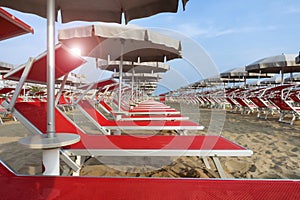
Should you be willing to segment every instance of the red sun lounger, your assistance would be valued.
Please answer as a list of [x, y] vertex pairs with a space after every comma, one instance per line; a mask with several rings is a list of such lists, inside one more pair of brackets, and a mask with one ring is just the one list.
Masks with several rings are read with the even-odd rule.
[[[77, 199], [88, 199], [90, 200], [102, 198], [111, 199], [129, 199], [133, 200], [150, 199], [180, 200], [185, 199], [204, 199], [208, 200], [223, 199], [237, 200], [244, 199], [300, 199], [300, 180], [262, 180], [240, 179], [235, 180], [229, 179], [212, 179], [164, 178], [140, 178], [134, 177], [130, 178], [122, 177], [90, 177], [58, 176], [19, 175], [15, 173], [6, 165], [0, 160], [0, 185], [5, 186], [0, 188], [0, 195], [6, 199], [22, 199], [26, 198], [37, 199], [58, 199], [62, 200]], [[23, 188], [17, 191], [16, 188]]]
[[133, 121], [111, 120], [109, 120], [87, 100], [82, 100], [77, 103], [78, 107], [86, 117], [88, 117], [92, 122], [97, 123], [94, 125], [98, 126], [96, 125], [103, 127], [107, 129], [122, 130], [175, 130], [181, 132], [181, 131], [194, 130], [202, 130], [205, 128], [194, 122], [186, 120], [175, 120], [177, 121], [164, 120], [158, 121], [160, 120], [147, 120], [141, 121], [143, 120]]
[[[251, 156], [253, 152], [230, 141], [220, 136], [203, 136], [198, 135], [192, 136], [160, 136], [156, 135], [152, 136], [141, 135], [137, 136], [128, 135], [124, 136], [112, 135], [92, 135], [88, 134], [66, 117], [64, 113], [58, 109], [55, 109], [55, 128], [57, 133], [70, 133], [79, 134], [81, 138], [80, 142], [73, 145], [68, 146], [63, 149], [63, 152], [75, 156], [160, 156], [191, 156], [212, 157], [222, 178], [226, 176], [218, 159], [218, 156]], [[46, 134], [46, 102], [20, 102], [15, 105], [13, 113], [31, 132], [39, 134]], [[4, 101], [4, 106], [8, 106], [8, 103]], [[38, 112], [39, 117], [36, 116]], [[73, 161], [68, 160], [69, 163]]]

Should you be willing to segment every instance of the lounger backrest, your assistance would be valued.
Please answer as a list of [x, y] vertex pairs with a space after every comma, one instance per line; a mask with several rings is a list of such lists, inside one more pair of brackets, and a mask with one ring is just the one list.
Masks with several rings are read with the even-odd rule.
[[[46, 121], [47, 123], [47, 103], [45, 102], [20, 102], [16, 103], [15, 108], [16, 109], [29, 121], [38, 129], [43, 133], [47, 133]], [[73, 123], [69, 120], [56, 108], [55, 111], [55, 128], [56, 132], [68, 133], [72, 133], [79, 134], [83, 133], [81, 130], [76, 127], [74, 123]]]
[[103, 100], [102, 99], [99, 103], [106, 109], [109, 111], [112, 111], [112, 108]]
[[270, 98], [269, 101], [271, 101], [274, 105], [275, 106], [279, 108], [281, 110], [293, 110], [285, 101], [280, 98], [282, 97], [276, 97], [274, 98]]
[[295, 102], [300, 103], [300, 97], [299, 96], [300, 92], [298, 91], [293, 91], [289, 94], [289, 98]]
[[256, 97], [249, 97], [250, 100], [257, 106], [261, 108], [264, 108], [268, 106], [260, 99], [261, 98]]
[[78, 105], [86, 112], [97, 121], [100, 121], [104, 123], [108, 121], [108, 120], [100, 111], [99, 113], [88, 100], [82, 100], [78, 102]]

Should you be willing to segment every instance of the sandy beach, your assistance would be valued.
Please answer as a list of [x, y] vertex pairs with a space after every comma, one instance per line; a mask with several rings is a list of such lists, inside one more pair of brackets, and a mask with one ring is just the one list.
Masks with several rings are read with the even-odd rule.
[[[256, 114], [242, 115], [238, 113], [227, 112], [203, 108], [199, 109], [198, 105], [179, 105], [181, 111], [185, 116], [189, 116], [193, 120], [199, 122], [206, 127], [204, 131], [190, 132], [187, 134], [202, 134], [207, 135], [216, 134], [220, 134], [226, 138], [247, 148], [254, 152], [251, 157], [221, 157], [220, 160], [229, 178], [287, 179], [300, 179], [300, 173], [299, 155], [300, 145], [300, 120], [296, 121], [293, 126], [286, 124], [277, 122], [278, 115], [271, 116], [266, 120], [256, 118]], [[123, 176], [146, 177], [182, 177], [205, 178], [214, 178], [218, 176], [214, 168], [210, 169], [205, 168], [203, 161], [198, 157], [102, 157], [100, 158], [88, 158], [80, 173], [83, 176]], [[19, 144], [18, 140], [31, 134], [20, 122], [6, 121], [0, 128], [0, 158], [14, 169], [17, 173], [24, 174], [42, 174], [41, 166], [42, 154], [41, 150], [31, 150]], [[164, 132], [161, 134], [174, 134], [171, 132]], [[179, 106], [173, 104], [174, 107]]]

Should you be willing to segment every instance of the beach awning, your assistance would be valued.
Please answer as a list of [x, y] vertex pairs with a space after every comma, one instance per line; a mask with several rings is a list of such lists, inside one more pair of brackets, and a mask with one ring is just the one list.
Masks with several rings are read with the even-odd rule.
[[[55, 62], [55, 79], [57, 79], [72, 71], [86, 62], [84, 59], [77, 55], [73, 53], [66, 47], [61, 44], [57, 44], [55, 50], [55, 55], [56, 59]], [[47, 52], [45, 52], [41, 54], [41, 55], [34, 59], [31, 69], [27, 77], [26, 82], [30, 82], [34, 83], [45, 84], [47, 83], [47, 74], [46, 76], [47, 68], [46, 62], [47, 58]], [[4, 75], [4, 79], [19, 81], [21, 77], [26, 66], [25, 64], [14, 70]]]
[[19, 19], [12, 15], [6, 11], [4, 9], [0, 8], [0, 41], [7, 39], [24, 34], [29, 33], [34, 33], [34, 29]]

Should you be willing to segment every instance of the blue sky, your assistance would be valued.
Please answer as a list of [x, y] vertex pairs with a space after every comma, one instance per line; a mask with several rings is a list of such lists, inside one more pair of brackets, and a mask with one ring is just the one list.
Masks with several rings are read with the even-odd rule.
[[[181, 61], [171, 61], [170, 63], [173, 70], [164, 76], [170, 81], [162, 81], [165, 87], [172, 89], [184, 84], [187, 84], [205, 78], [210, 74], [225, 71], [232, 68], [239, 67], [249, 64], [261, 58], [284, 53], [289, 54], [297, 54], [300, 50], [300, 40], [299, 36], [300, 30], [300, 0], [212, 0], [208, 1], [190, 0], [184, 12], [180, 8], [178, 13], [163, 13], [151, 17], [135, 20], [129, 23], [146, 27], [158, 29], [165, 29], [176, 32], [188, 40], [183, 49], [188, 58]], [[28, 57], [34, 57], [46, 50], [46, 20], [37, 16], [29, 14], [25, 14], [9, 10], [13, 14], [21, 19], [33, 27], [35, 31], [34, 35], [26, 35], [0, 42], [0, 61], [6, 62], [18, 65], [27, 61]], [[67, 24], [57, 24], [57, 29], [83, 24], [75, 22]]]

